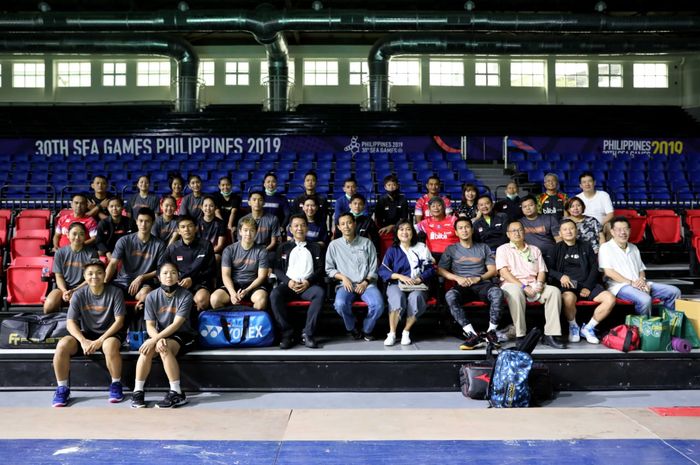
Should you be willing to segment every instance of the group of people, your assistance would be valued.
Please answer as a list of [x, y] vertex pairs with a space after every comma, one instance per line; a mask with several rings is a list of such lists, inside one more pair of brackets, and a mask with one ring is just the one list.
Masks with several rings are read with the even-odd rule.
[[[140, 348], [132, 406], [145, 407], [144, 385], [156, 352], [161, 358], [171, 386], [164, 399], [155, 406], [166, 408], [185, 404], [176, 357], [193, 347], [195, 312], [244, 304], [272, 312], [279, 331], [281, 350], [300, 344], [317, 349], [317, 323], [329, 288], [335, 288], [333, 306], [353, 339], [373, 341], [376, 322], [388, 308], [389, 329], [383, 345], [411, 344], [411, 329], [435, 295], [445, 292], [445, 303], [465, 339], [460, 348], [468, 350], [499, 341], [498, 331], [507, 310], [512, 320], [516, 339], [526, 336], [526, 306], [535, 302], [545, 307], [544, 345], [565, 349], [560, 320], [562, 309], [569, 324], [568, 341], [598, 343], [595, 328], [610, 313], [618, 297], [633, 301], [637, 313], [650, 315], [652, 298], [659, 298], [671, 309], [681, 293], [674, 287], [646, 280], [638, 248], [628, 242], [629, 224], [624, 217], [614, 217], [609, 195], [597, 190], [591, 173], [581, 175], [582, 193], [570, 199], [558, 190], [556, 175], [547, 175], [543, 195], [519, 197], [517, 183], [508, 184], [504, 201], [496, 203], [471, 184], [464, 184], [462, 201], [456, 205], [440, 194], [440, 180], [433, 175], [426, 184], [427, 193], [417, 201], [412, 222], [406, 198], [393, 174], [384, 178], [384, 191], [371, 215], [354, 179], [345, 180], [343, 196], [336, 200], [332, 227], [327, 228], [328, 200], [316, 191], [316, 175], [312, 171], [305, 176], [304, 192], [290, 203], [277, 189], [275, 174], [265, 175], [264, 190], [248, 193], [249, 214], [242, 216], [240, 197], [232, 192], [229, 178], [221, 178], [216, 196], [203, 195], [199, 177], [189, 177], [190, 194], [182, 195], [183, 179], [173, 178], [171, 194], [160, 199], [149, 191], [148, 177], [138, 178], [138, 192], [125, 204], [106, 193], [107, 180], [99, 175], [93, 181], [94, 196], [74, 195], [70, 208], [56, 222], [54, 266], [56, 288], [46, 297], [45, 312], [54, 312], [67, 303], [69, 336], [60, 341], [53, 360], [58, 387], [52, 404], [63, 407], [69, 400], [68, 371], [70, 356], [103, 350], [112, 379], [109, 398], [112, 403], [123, 400], [120, 350], [129, 320], [144, 319], [149, 338]], [[294, 300], [308, 303], [305, 327], [296, 335], [288, 313], [288, 304]], [[469, 321], [469, 302], [488, 306], [489, 326], [480, 332]], [[591, 319], [580, 327], [575, 316], [579, 298], [597, 303]], [[366, 316], [359, 322], [352, 306], [357, 301], [365, 302]], [[608, 224], [612, 239], [605, 242], [604, 226]], [[399, 338], [399, 324], [406, 318]]]

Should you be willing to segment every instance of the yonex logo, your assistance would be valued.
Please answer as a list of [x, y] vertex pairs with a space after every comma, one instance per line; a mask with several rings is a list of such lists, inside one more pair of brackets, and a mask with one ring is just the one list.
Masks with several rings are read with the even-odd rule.
[[202, 337], [210, 337], [214, 338], [220, 334], [222, 330], [222, 327], [220, 326], [209, 325], [205, 325], [204, 329], [201, 330], [200, 333]]

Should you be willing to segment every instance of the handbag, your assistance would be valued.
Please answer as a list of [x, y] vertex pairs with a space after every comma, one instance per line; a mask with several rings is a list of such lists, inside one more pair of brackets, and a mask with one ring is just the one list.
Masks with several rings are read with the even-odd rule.
[[642, 351], [671, 351], [671, 335], [669, 321], [656, 316], [655, 318], [649, 318], [642, 323], [641, 344]]
[[21, 313], [3, 320], [0, 326], [0, 348], [11, 349], [24, 349], [28, 348], [47, 349], [55, 348], [60, 339], [68, 334], [66, 323], [67, 315], [64, 313], [56, 313], [45, 315], [26, 313]]

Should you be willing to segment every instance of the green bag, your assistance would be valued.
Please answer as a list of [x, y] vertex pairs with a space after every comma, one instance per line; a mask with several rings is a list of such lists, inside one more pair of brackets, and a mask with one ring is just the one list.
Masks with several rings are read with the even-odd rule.
[[628, 314], [625, 319], [625, 324], [631, 326], [636, 326], [639, 330], [641, 336], [642, 330], [642, 324], [648, 317], [644, 315]]
[[644, 351], [665, 351], [672, 350], [671, 345], [671, 337], [669, 321], [658, 317], [650, 318], [643, 321], [641, 335], [642, 340], [641, 349]]
[[661, 316], [664, 320], [669, 320], [670, 332], [672, 337], [682, 337], [682, 332], [684, 320], [684, 314], [683, 312], [667, 309], [669, 308], [662, 307]]
[[682, 330], [682, 338], [686, 340], [690, 343], [693, 348], [700, 348], [700, 339], [697, 334], [692, 324], [685, 317]]

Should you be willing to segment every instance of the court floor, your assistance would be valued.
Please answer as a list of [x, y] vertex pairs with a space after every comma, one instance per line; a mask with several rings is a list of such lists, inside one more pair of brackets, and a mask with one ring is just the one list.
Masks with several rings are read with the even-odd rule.
[[[467, 400], [458, 393], [193, 393], [187, 406], [172, 410], [130, 409], [128, 403], [109, 405], [104, 392], [74, 391], [71, 407], [59, 409], [50, 408], [51, 391], [0, 392], [0, 464], [155, 464], [159, 463], [200, 464], [304, 465], [309, 464], [506, 464], [700, 464], [700, 390], [679, 391], [561, 392], [555, 400], [540, 408], [505, 410], [488, 409], [484, 402]], [[146, 393], [149, 401], [160, 400], [161, 392]]]

